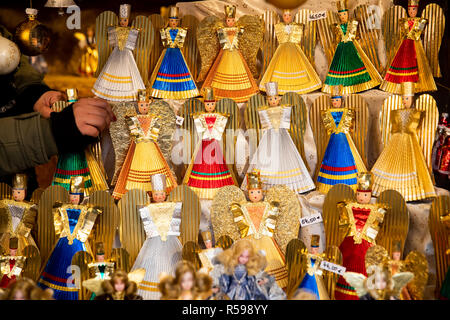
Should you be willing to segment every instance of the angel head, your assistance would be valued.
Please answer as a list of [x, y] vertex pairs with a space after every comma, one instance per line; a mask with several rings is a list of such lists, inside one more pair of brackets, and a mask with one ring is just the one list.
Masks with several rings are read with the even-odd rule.
[[122, 4], [120, 5], [119, 14], [119, 25], [122, 27], [127, 27], [129, 23], [129, 20], [131, 12], [131, 5], [129, 4]]
[[226, 5], [224, 6], [225, 12], [225, 20], [227, 27], [232, 27], [235, 25], [236, 21], [235, 17], [236, 15], [236, 6], [232, 5]]
[[371, 200], [372, 190], [373, 178], [373, 174], [370, 172], [360, 172], [357, 176], [357, 184], [356, 199], [359, 204], [369, 204]]
[[418, 12], [419, 2], [421, 0], [408, 0], [408, 13], [409, 17], [413, 18], [417, 16]]
[[393, 243], [392, 256], [393, 260], [395, 261], [399, 261], [401, 259], [402, 255], [402, 248], [401, 243], [400, 241], [396, 241]]
[[36, 285], [34, 281], [28, 278], [21, 278], [13, 283], [9, 286], [5, 295], [3, 298], [5, 300], [53, 300], [53, 289], [47, 289], [43, 290]]
[[366, 287], [370, 295], [374, 298], [378, 300], [384, 300], [385, 298], [389, 298], [394, 288], [394, 283], [391, 272], [387, 265], [383, 265], [379, 266], [369, 266], [367, 270], [368, 274], [366, 281]]
[[22, 201], [25, 199], [27, 187], [27, 176], [24, 174], [16, 174], [13, 179], [13, 185], [12, 189], [13, 195], [13, 199], [16, 201]]
[[250, 201], [254, 203], [262, 201], [264, 197], [261, 179], [260, 178], [260, 174], [257, 170], [253, 172], [247, 173], [247, 188]]
[[152, 197], [154, 202], [158, 203], [163, 202], [165, 201], [167, 196], [166, 191], [166, 175], [164, 174], [154, 174], [156, 175], [152, 175], [151, 179], [152, 191]]
[[169, 9], [169, 26], [172, 28], [176, 28], [179, 24], [180, 19], [179, 16], [179, 8], [175, 6], [170, 6]]
[[75, 177], [71, 177], [70, 184], [69, 197], [70, 203], [76, 205], [80, 204], [83, 200], [84, 196], [84, 177], [82, 176], [73, 176]]
[[342, 93], [342, 85], [338, 85], [340, 86], [334, 86], [332, 87], [331, 102], [333, 108], [338, 108], [342, 107], [344, 100]]
[[230, 275], [234, 273], [235, 267], [239, 265], [245, 265], [247, 272], [249, 276], [254, 276], [260, 271], [264, 270], [267, 262], [265, 256], [261, 253], [256, 251], [253, 245], [250, 241], [245, 239], [242, 239], [237, 241], [229, 248], [218, 255], [217, 259], [223, 264], [225, 268], [225, 272]]
[[105, 293], [111, 295], [115, 293], [125, 293], [126, 296], [130, 295], [134, 295], [137, 291], [137, 286], [135, 282], [129, 280], [126, 271], [118, 270], [112, 274], [110, 279], [102, 282], [102, 288]]
[[103, 262], [105, 261], [105, 257], [104, 246], [103, 242], [97, 242], [96, 245], [96, 261], [99, 262]]
[[293, 17], [292, 10], [290, 9], [284, 9], [283, 11], [282, 18], [284, 23], [288, 24], [292, 22], [293, 21]]
[[148, 114], [149, 110], [150, 103], [148, 95], [146, 89], [141, 89], [139, 90], [138, 91], [138, 109], [140, 114]]
[[11, 237], [9, 240], [9, 252], [10, 256], [16, 256], [18, 251], [18, 238], [16, 237]]
[[209, 231], [205, 231], [201, 233], [202, 237], [204, 243], [206, 248], [208, 249], [212, 248], [212, 241], [211, 232]]
[[347, 23], [349, 18], [348, 9], [348, 0], [338, 0], [336, 3], [338, 13], [341, 23]]
[[319, 253], [320, 239], [320, 235], [316, 234], [312, 234], [311, 237], [310, 253], [314, 255], [316, 255]]
[[271, 107], [277, 106], [279, 105], [281, 100], [281, 96], [278, 95], [278, 83], [276, 82], [267, 82], [265, 85], [268, 102]]
[[214, 93], [214, 89], [211, 87], [205, 87], [202, 91], [203, 96], [203, 100], [206, 112], [214, 112], [215, 110], [216, 105], [216, 101]]
[[405, 108], [411, 108], [413, 104], [414, 100], [415, 88], [415, 83], [411, 82], [405, 82], [401, 84], [402, 94], [402, 104], [403, 104]]

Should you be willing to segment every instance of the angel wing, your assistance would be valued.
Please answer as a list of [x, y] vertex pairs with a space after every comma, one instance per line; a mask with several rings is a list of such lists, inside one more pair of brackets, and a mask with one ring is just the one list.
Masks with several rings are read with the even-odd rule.
[[386, 68], [389, 67], [389, 63], [394, 57], [396, 50], [399, 45], [401, 38], [401, 32], [400, 23], [401, 19], [406, 18], [407, 14], [406, 10], [402, 7], [398, 5], [393, 5], [383, 14], [382, 32], [385, 44], [386, 52], [386, 61], [387, 63]]
[[263, 40], [265, 29], [264, 22], [259, 16], [255, 15], [245, 15], [240, 17], [236, 25], [244, 28], [244, 32], [239, 39], [239, 49], [243, 56], [250, 70], [255, 78], [257, 78], [259, 74], [257, 69], [256, 60], [258, 52], [261, 47]]
[[98, 296], [104, 293], [102, 286], [102, 284], [104, 280], [100, 279], [93, 278], [91, 279], [85, 280], [82, 282], [82, 286], [86, 289]]
[[26, 257], [23, 273], [23, 276], [32, 279], [33, 281], [37, 281], [39, 277], [39, 275], [41, 264], [41, 257], [39, 251], [39, 250], [36, 246], [32, 245], [29, 245], [23, 249], [22, 254], [22, 255]]
[[[251, 96], [247, 103], [247, 106], [245, 110], [245, 124], [247, 131], [248, 136], [249, 134], [249, 142], [250, 146], [254, 146], [255, 147], [250, 149], [256, 151], [256, 147], [259, 143], [259, 140], [262, 133], [261, 130], [261, 124], [259, 119], [258, 108], [267, 105], [267, 102], [265, 97], [259, 93]], [[249, 155], [252, 157], [252, 154]]]
[[215, 246], [223, 249], [224, 250], [225, 250], [231, 247], [233, 243], [234, 242], [232, 238], [227, 235], [224, 235], [222, 236], [216, 240]]
[[365, 257], [365, 263], [366, 269], [369, 269], [369, 266], [377, 266], [382, 264], [390, 260], [390, 258], [389, 254], [385, 248], [379, 245], [377, 245], [370, 247], [367, 251]]
[[241, 238], [237, 224], [234, 221], [234, 216], [230, 209], [230, 205], [233, 203], [240, 203], [246, 201], [245, 195], [241, 189], [235, 186], [226, 186], [218, 190], [212, 202], [211, 211], [211, 221], [213, 228], [215, 238], [219, 239], [223, 236], [229, 236], [234, 242]]
[[159, 14], [153, 14], [148, 17], [150, 21], [153, 28], [150, 34], [151, 39], [152, 39], [151, 43], [149, 59], [149, 67], [148, 69], [151, 73], [153, 69], [154, 70], [164, 48], [160, 39], [160, 34], [159, 30], [165, 27], [166, 23], [165, 19]]
[[105, 11], [100, 14], [96, 19], [96, 28], [95, 32], [98, 51], [98, 64], [95, 76], [98, 77], [111, 53], [113, 48], [109, 45], [108, 38], [108, 27], [118, 25], [118, 17], [114, 12], [110, 11]]
[[75, 286], [78, 288], [79, 296], [78, 295], [79, 300], [87, 300], [90, 295], [89, 294], [86, 288], [83, 288], [82, 284], [84, 281], [89, 279], [89, 269], [88, 264], [92, 262], [93, 260], [92, 256], [89, 252], [85, 251], [79, 251], [73, 256], [72, 260], [71, 269], [75, 266], [79, 268], [74, 270], [76, 275], [74, 276], [75, 282]]
[[399, 296], [402, 289], [414, 278], [414, 274], [410, 272], [400, 272], [392, 276], [392, 279], [394, 283], [393, 294], [393, 296], [397, 297]]
[[306, 251], [306, 247], [304, 243], [299, 239], [292, 239], [288, 244], [286, 248], [286, 252], [285, 257], [286, 261], [286, 265], [288, 272], [288, 283], [286, 291], [288, 297], [290, 297], [294, 294], [300, 283], [300, 279], [302, 279], [304, 275], [306, 263], [306, 255], [304, 254]]
[[198, 26], [197, 33], [197, 46], [199, 50], [201, 61], [201, 68], [198, 76], [196, 82], [203, 82], [216, 57], [220, 49], [219, 40], [216, 33], [216, 28], [221, 24], [223, 24], [219, 18], [215, 16], [208, 16], [202, 20]]
[[196, 242], [192, 241], [187, 241], [184, 245], [182, 251], [182, 256], [183, 260], [186, 260], [191, 262], [194, 266], [196, 270], [200, 269], [202, 265], [198, 253], [200, 252], [200, 248], [198, 244]]
[[353, 272], [345, 272], [343, 275], [344, 279], [354, 288], [358, 296], [359, 297], [364, 296], [368, 292], [366, 288], [364, 283], [367, 277], [362, 274]]
[[338, 15], [335, 11], [328, 10], [325, 19], [317, 20], [318, 31], [320, 38], [321, 44], [330, 65], [331, 63], [337, 46], [335, 40], [334, 25], [338, 23], [339, 19], [338, 20]]
[[139, 35], [137, 40], [135, 49], [133, 52], [136, 64], [143, 80], [145, 85], [149, 85], [149, 68], [151, 49], [153, 45], [154, 37], [151, 36], [155, 34], [154, 28], [149, 17], [141, 16], [137, 16], [132, 23], [132, 27], [139, 29]]
[[199, 23], [198, 19], [192, 15], [183, 15], [181, 22], [181, 26], [188, 29], [187, 35], [184, 44], [183, 49], [183, 53], [192, 75], [194, 75], [194, 79], [197, 76], [199, 67], [199, 49], [197, 45], [196, 36]]
[[130, 256], [126, 249], [122, 248], [118, 247], [120, 248], [114, 248], [112, 249], [111, 258], [110, 260], [115, 263], [115, 268], [118, 270], [124, 270], [125, 272], [129, 272], [132, 266], [130, 262]]
[[414, 300], [422, 300], [423, 298], [424, 290], [428, 280], [428, 263], [426, 257], [421, 253], [417, 251], [411, 251], [407, 256], [405, 260], [404, 266], [404, 270], [399, 271], [408, 271], [414, 274], [414, 277], [412, 281], [408, 283], [407, 288], [409, 292]]
[[145, 277], [146, 271], [144, 268], [138, 268], [140, 269], [132, 270], [134, 271], [128, 273], [128, 277], [130, 281], [134, 282], [137, 284], [141, 283]]
[[8, 184], [4, 183], [0, 183], [0, 199], [12, 199], [12, 189]]
[[276, 223], [274, 238], [282, 252], [286, 252], [286, 248], [289, 242], [293, 239], [298, 239], [301, 215], [301, 208], [300, 203], [295, 192], [286, 186], [278, 185], [267, 190], [265, 200], [269, 202], [280, 202], [279, 213]]
[[279, 15], [275, 11], [269, 10], [263, 11], [262, 17], [265, 28], [264, 41], [261, 48], [262, 56], [262, 62], [261, 60], [262, 65], [261, 76], [264, 74], [278, 46], [277, 41], [275, 30], [275, 26], [279, 21]]
[[340, 223], [344, 223], [343, 212], [342, 202], [347, 201], [356, 201], [355, 194], [353, 190], [349, 186], [341, 184], [337, 184], [330, 189], [325, 198], [323, 208], [323, 217], [326, 239], [326, 248], [333, 246], [339, 247], [347, 231], [348, 225]]
[[428, 23], [424, 30], [423, 37], [424, 49], [432, 70], [434, 77], [442, 77], [442, 76], [439, 64], [439, 52], [445, 28], [445, 16], [442, 8], [438, 4], [432, 3], [427, 5], [422, 13], [422, 18], [427, 19]]
[[[324, 274], [324, 279], [325, 285], [327, 289], [328, 294], [331, 300], [335, 300], [334, 295], [336, 284], [340, 276], [336, 273], [325, 271]], [[338, 247], [334, 246], [331, 246], [326, 248], [325, 252], [325, 260], [338, 265], [342, 265], [343, 257], [342, 259], [342, 254]]]
[[301, 9], [296, 13], [294, 20], [295, 22], [303, 24], [304, 26], [302, 41], [300, 45], [305, 54], [308, 58], [309, 62], [315, 67], [315, 49], [317, 41], [317, 33], [318, 25], [317, 21], [309, 21], [308, 17], [313, 11], [306, 9]]

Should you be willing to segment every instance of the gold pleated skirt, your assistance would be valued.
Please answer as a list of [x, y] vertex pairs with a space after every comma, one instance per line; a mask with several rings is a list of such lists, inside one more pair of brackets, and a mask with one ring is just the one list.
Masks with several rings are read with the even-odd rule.
[[86, 150], [85, 153], [86, 159], [88, 166], [90, 174], [92, 185], [91, 189], [91, 193], [102, 190], [109, 190], [109, 188], [105, 177], [101, 169], [99, 164], [95, 158], [90, 150]]
[[393, 133], [388, 143], [379, 157], [372, 169], [374, 176], [373, 195], [378, 196], [382, 191], [391, 189], [398, 191], [404, 197], [405, 201], [415, 201], [437, 196], [436, 195], [430, 173], [426, 165], [425, 159], [416, 135], [412, 133], [400, 132]]

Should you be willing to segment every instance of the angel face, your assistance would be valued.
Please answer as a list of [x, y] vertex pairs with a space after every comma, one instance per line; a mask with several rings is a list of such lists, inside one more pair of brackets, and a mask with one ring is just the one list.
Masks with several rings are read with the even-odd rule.
[[268, 99], [269, 106], [274, 107], [274, 106], [278, 106], [281, 100], [281, 96], [269, 96]]
[[341, 98], [335, 97], [337, 98], [331, 98], [331, 103], [334, 108], [340, 108], [342, 105], [342, 98]]
[[238, 258], [238, 263], [244, 265], [248, 263], [250, 256], [250, 254], [249, 250], [245, 249], [244, 249]]
[[395, 251], [397, 252], [393, 252], [392, 255], [392, 257], [394, 261], [399, 261], [401, 258], [401, 252]]
[[169, 19], [169, 25], [171, 28], [175, 28], [177, 27], [179, 23], [179, 19]]
[[81, 195], [79, 194], [69, 194], [69, 199], [70, 203], [74, 205], [78, 205], [80, 203], [81, 199]]
[[192, 272], [188, 271], [189, 272], [186, 272], [182, 275], [180, 283], [180, 288], [181, 286], [182, 291], [191, 291], [194, 285], [194, 276]]
[[87, 30], [86, 35], [87, 33], [87, 37], [91, 38], [94, 37], [94, 28], [92, 27], [88, 27]]
[[418, 7], [416, 7], [408, 6], [408, 13], [409, 17], [413, 18], [417, 16], [418, 12]]
[[310, 249], [310, 253], [314, 255], [317, 255], [319, 252], [319, 247], [311, 247]]
[[376, 272], [374, 276], [374, 281], [375, 289], [378, 290], [382, 290], [386, 289], [387, 285], [387, 280], [385, 274], [382, 272]]
[[216, 106], [216, 102], [214, 101], [207, 101], [209, 102], [205, 102], [205, 110], [208, 112], [214, 112]]
[[127, 18], [120, 18], [119, 23], [120, 26], [123, 27], [127, 27], [129, 22], [129, 19]]
[[105, 256], [102, 254], [98, 254], [100, 255], [96, 255], [96, 258], [97, 262], [104, 262], [105, 260]]
[[262, 201], [263, 197], [263, 193], [262, 189], [250, 189], [252, 190], [248, 190], [249, 196], [250, 201], [254, 203]]
[[24, 200], [26, 195], [26, 190], [24, 189], [13, 189], [13, 198], [15, 201], [19, 201], [19, 202]]
[[410, 108], [412, 105], [413, 101], [413, 97], [411, 96], [407, 96], [403, 95], [402, 98], [402, 104], [403, 104], [405, 108]]
[[10, 255], [11, 256], [16, 256], [17, 254], [17, 249], [9, 249]]
[[204, 241], [204, 242], [207, 249], [211, 249], [212, 247], [212, 241], [211, 240], [208, 240]]
[[284, 22], [284, 23], [288, 24], [292, 22], [293, 19], [292, 14], [291, 12], [284, 12], [282, 17]]
[[163, 202], [166, 200], [166, 192], [164, 191], [153, 191], [152, 193], [152, 197], [154, 201], [154, 202], [158, 203]]
[[120, 279], [116, 279], [116, 281], [114, 283], [114, 290], [117, 292], [123, 292], [125, 289], [125, 282]]
[[148, 114], [149, 110], [149, 107], [150, 103], [148, 102], [138, 102], [138, 107], [139, 113], [144, 115]]
[[236, 21], [235, 18], [226, 18], [226, 23], [227, 27], [232, 27], [234, 26]]
[[341, 23], [347, 23], [348, 21], [348, 11], [343, 11], [338, 13], [339, 15], [339, 16]]
[[356, 199], [359, 204], [369, 204], [371, 199], [371, 191], [357, 191], [356, 194]]

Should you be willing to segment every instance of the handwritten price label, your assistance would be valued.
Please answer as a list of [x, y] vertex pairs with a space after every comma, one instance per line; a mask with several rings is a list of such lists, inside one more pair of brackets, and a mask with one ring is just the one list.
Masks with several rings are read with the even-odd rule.
[[321, 217], [320, 211], [319, 213], [304, 217], [303, 217], [300, 219], [301, 227], [303, 227], [314, 224], [318, 223], [323, 222], [322, 215]]
[[340, 265], [335, 264], [327, 261], [323, 260], [320, 265], [320, 268], [340, 275], [343, 275], [346, 270], [346, 268]]
[[184, 118], [179, 116], [176, 116], [176, 123], [178, 126], [182, 126], [184, 122]]
[[319, 12], [314, 12], [310, 14], [309, 14], [308, 18], [308, 22], [313, 21], [322, 20], [320, 19], [325, 19], [327, 16], [327, 12], [325, 11], [321, 11]]

